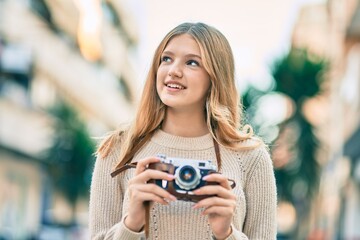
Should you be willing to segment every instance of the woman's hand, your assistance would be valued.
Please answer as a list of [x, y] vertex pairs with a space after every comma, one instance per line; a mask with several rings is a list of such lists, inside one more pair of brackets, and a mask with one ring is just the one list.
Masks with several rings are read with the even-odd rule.
[[165, 190], [155, 184], [151, 183], [146, 183], [151, 179], [161, 179], [169, 181], [173, 180], [175, 177], [172, 175], [157, 170], [147, 169], [148, 165], [151, 163], [155, 163], [161, 161], [157, 158], [151, 157], [150, 158], [146, 158], [139, 161], [136, 166], [135, 175], [129, 182], [128, 188], [130, 201], [129, 202], [129, 207], [128, 214], [126, 218], [124, 223], [130, 230], [138, 232], [142, 229], [145, 223], [145, 212], [144, 201], [150, 201], [157, 202], [164, 205], [168, 205], [168, 201], [174, 201], [177, 199]]
[[208, 215], [208, 220], [214, 236], [217, 239], [225, 239], [230, 235], [232, 231], [231, 226], [232, 219], [235, 211], [236, 205], [236, 195], [232, 192], [229, 184], [228, 179], [220, 174], [209, 174], [202, 179], [211, 182], [218, 182], [220, 185], [207, 185], [193, 192], [197, 195], [216, 195], [216, 196], [203, 199], [193, 206], [193, 208], [205, 208], [202, 214]]

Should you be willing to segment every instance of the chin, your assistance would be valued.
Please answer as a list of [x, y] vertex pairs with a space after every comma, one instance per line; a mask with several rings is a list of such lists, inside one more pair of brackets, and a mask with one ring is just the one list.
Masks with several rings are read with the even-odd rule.
[[171, 103], [167, 102], [163, 102], [164, 105], [169, 108], [180, 108], [181, 106], [181, 105], [173, 103], [169, 102]]
[[169, 107], [174, 107], [178, 105], [179, 105], [178, 101], [173, 99], [169, 99], [168, 97], [160, 97], [161, 102], [165, 105]]

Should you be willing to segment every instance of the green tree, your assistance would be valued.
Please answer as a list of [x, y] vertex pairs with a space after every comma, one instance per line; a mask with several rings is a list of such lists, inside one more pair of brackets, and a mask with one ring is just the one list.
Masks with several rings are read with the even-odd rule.
[[[287, 147], [282, 146], [282, 151], [286, 148], [288, 152], [286, 162], [278, 166], [275, 159], [275, 174], [279, 201], [283, 200], [290, 202], [295, 206], [297, 215], [297, 225], [292, 234], [292, 239], [300, 238], [304, 238], [307, 231], [306, 222], [314, 194], [318, 188], [320, 173], [320, 167], [316, 158], [319, 142], [314, 132], [314, 128], [304, 116], [303, 109], [305, 101], [317, 95], [321, 92], [321, 85], [324, 79], [324, 73], [327, 67], [327, 63], [323, 60], [311, 55], [305, 49], [296, 49], [292, 48], [289, 53], [276, 61], [272, 68], [272, 73], [275, 83], [272, 92], [281, 93], [285, 95], [293, 102], [294, 110], [292, 115], [287, 119], [278, 125], [279, 129], [279, 133], [277, 138], [272, 145], [271, 149], [274, 153], [279, 146], [278, 144], [285, 144]], [[259, 97], [270, 92], [263, 92], [250, 88], [248, 92], [244, 95], [244, 107], [250, 111], [246, 113], [250, 121], [254, 118], [255, 111], [252, 109]], [[284, 139], [280, 143], [279, 139]], [[259, 127], [255, 125], [255, 129]]]
[[72, 108], [64, 103], [59, 103], [51, 109], [49, 111], [54, 118], [54, 129], [53, 140], [51, 146], [46, 153], [46, 160], [48, 173], [53, 185], [54, 189], [60, 192], [68, 201], [72, 209], [73, 216], [71, 224], [75, 223], [75, 219], [76, 203], [79, 197], [88, 197], [91, 178], [91, 174], [94, 158], [94, 143], [90, 137], [84, 124], [80, 119]]

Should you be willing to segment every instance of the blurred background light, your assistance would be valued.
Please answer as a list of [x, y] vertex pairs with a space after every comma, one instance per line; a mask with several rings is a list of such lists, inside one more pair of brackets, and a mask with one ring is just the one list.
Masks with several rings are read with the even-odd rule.
[[278, 205], [278, 213], [277, 211], [279, 221], [278, 222], [278, 230], [283, 233], [287, 233], [292, 231], [291, 230], [295, 227], [296, 221], [296, 213], [295, 209], [293, 205], [287, 202], [279, 202]]
[[78, 40], [81, 52], [86, 59], [92, 61], [99, 60], [102, 54], [101, 37], [101, 25], [102, 21], [101, 2], [100, 0], [74, 0], [75, 3], [79, 10], [80, 17], [78, 27]]

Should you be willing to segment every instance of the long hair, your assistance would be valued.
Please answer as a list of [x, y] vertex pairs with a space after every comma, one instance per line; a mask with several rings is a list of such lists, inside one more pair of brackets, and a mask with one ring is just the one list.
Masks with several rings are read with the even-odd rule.
[[[157, 71], [161, 62], [161, 55], [171, 39], [182, 34], [188, 34], [193, 37], [199, 45], [204, 66], [210, 77], [211, 83], [210, 91], [207, 97], [205, 109], [207, 126], [214, 139], [221, 145], [232, 149], [251, 148], [255, 146], [245, 145], [241, 145], [242, 141], [251, 138], [253, 134], [252, 128], [248, 125], [243, 126], [241, 131], [241, 108], [239, 99], [235, 84], [234, 60], [231, 48], [227, 40], [221, 32], [214, 28], [203, 23], [183, 23], [171, 30], [160, 43], [155, 52], [150, 69], [148, 73], [139, 107], [135, 119], [128, 129], [123, 132], [122, 137], [120, 158], [116, 168], [118, 168], [131, 161], [136, 152], [140, 150], [162, 124], [166, 111], [166, 107], [159, 98], [156, 88]], [[97, 152], [103, 156], [108, 154], [114, 142], [114, 135], [104, 140]], [[121, 135], [119, 131], [116, 135]]]

